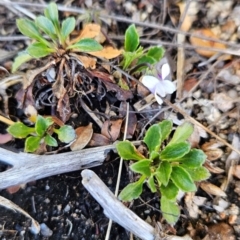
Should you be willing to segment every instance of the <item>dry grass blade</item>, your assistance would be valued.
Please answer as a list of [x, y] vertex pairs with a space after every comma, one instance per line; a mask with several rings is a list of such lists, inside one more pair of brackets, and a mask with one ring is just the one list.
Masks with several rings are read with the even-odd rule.
[[38, 234], [40, 231], [40, 226], [38, 222], [34, 219], [25, 211], [21, 208], [9, 200], [1, 196], [0, 197], [0, 205], [4, 207], [14, 211], [15, 212], [19, 212], [21, 214], [25, 215], [26, 217], [31, 219], [32, 223], [32, 224], [30, 228], [32, 233], [34, 234]]

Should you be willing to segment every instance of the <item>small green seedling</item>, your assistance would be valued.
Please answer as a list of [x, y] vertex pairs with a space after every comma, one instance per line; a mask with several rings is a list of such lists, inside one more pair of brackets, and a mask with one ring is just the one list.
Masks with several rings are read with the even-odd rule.
[[177, 127], [172, 138], [165, 147], [163, 143], [167, 141], [172, 130], [172, 122], [168, 120], [165, 120], [157, 124], [152, 125], [148, 130], [143, 140], [147, 147], [149, 152], [147, 156], [142, 155], [131, 142], [127, 141], [119, 142], [116, 147], [119, 155], [126, 160], [132, 160], [137, 161], [129, 166], [132, 171], [141, 175], [138, 181], [131, 183], [124, 188], [118, 197], [123, 201], [130, 201], [139, 197], [142, 192], [143, 184], [145, 181], [152, 192], [160, 192], [161, 196], [161, 210], [168, 223], [173, 224], [177, 221], [180, 215], [180, 211], [177, 202], [177, 197], [179, 190], [186, 192], [197, 191], [194, 181], [201, 181], [209, 178], [210, 174], [206, 168], [202, 166], [206, 158], [206, 156], [202, 150], [196, 149], [191, 147], [187, 140], [193, 132], [193, 126], [187, 122]]
[[[28, 46], [26, 50], [20, 53], [16, 58], [13, 64], [12, 69], [13, 72], [17, 70], [23, 63], [35, 58], [41, 58], [50, 55], [54, 54], [59, 57], [63, 56], [67, 52], [89, 52], [102, 50], [102, 46], [95, 40], [90, 38], [81, 39], [81, 40], [73, 44], [68, 44], [68, 38], [69, 36], [75, 28], [75, 18], [71, 17], [67, 18], [60, 24], [59, 20], [58, 11], [57, 5], [54, 3], [50, 3], [44, 12], [44, 16], [42, 15], [36, 17], [35, 21], [23, 18], [17, 20], [17, 26], [19, 30], [23, 35], [27, 36], [36, 41], [29, 46]], [[46, 34], [46, 37], [43, 35]]]
[[38, 114], [36, 122], [34, 127], [29, 127], [24, 124], [21, 122], [17, 122], [7, 128], [7, 130], [13, 137], [21, 139], [26, 138], [24, 151], [27, 152], [34, 152], [39, 148], [42, 143], [44, 143], [49, 146], [55, 147], [59, 146], [57, 140], [51, 135], [55, 132], [58, 136], [58, 138], [61, 142], [65, 143], [69, 143], [71, 142], [76, 138], [75, 131], [71, 126], [67, 125], [61, 126], [60, 128], [56, 128], [53, 120], [52, 117], [47, 117], [45, 118]]
[[[146, 64], [145, 68], [148, 68], [148, 64], [150, 65], [158, 63], [163, 56], [164, 54], [164, 49], [161, 47], [157, 47], [159, 46], [151, 47], [146, 54], [143, 48], [143, 47], [139, 45], [140, 42], [139, 35], [134, 24], [133, 24], [128, 27], [128, 28], [125, 33], [125, 39], [124, 46], [123, 59], [121, 63], [122, 66], [124, 70], [127, 70], [131, 65], [133, 62], [135, 65]], [[143, 67], [141, 67], [141, 70], [143, 70]]]

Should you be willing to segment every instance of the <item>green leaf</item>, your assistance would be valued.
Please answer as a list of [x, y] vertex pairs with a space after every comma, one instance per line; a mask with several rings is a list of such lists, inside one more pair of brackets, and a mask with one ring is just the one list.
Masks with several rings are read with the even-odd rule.
[[136, 50], [139, 44], [139, 37], [138, 33], [134, 24], [131, 24], [128, 28], [125, 33], [125, 38], [124, 47], [125, 51], [127, 51], [132, 52]]
[[141, 160], [146, 158], [139, 152], [137, 150], [134, 145], [130, 142], [126, 140], [127, 141], [123, 141], [116, 144], [116, 147], [117, 151], [120, 156], [121, 157], [126, 160]]
[[191, 149], [190, 152], [183, 156], [182, 158], [178, 159], [179, 160], [177, 161], [182, 163], [181, 166], [183, 167], [194, 168], [199, 167], [205, 162], [206, 156], [202, 150], [196, 149]]
[[184, 122], [182, 125], [178, 126], [173, 136], [173, 137], [169, 143], [170, 144], [181, 142], [183, 142], [188, 139], [193, 132], [194, 130], [194, 128], [192, 124], [188, 122]]
[[135, 59], [140, 58], [143, 54], [143, 47], [140, 46], [137, 50], [138, 51], [132, 52], [127, 52], [125, 51], [121, 54], [123, 54], [123, 59], [121, 63], [119, 64], [124, 67], [123, 68], [125, 71], [131, 64]]
[[148, 179], [147, 183], [149, 188], [150, 188], [151, 192], [155, 193], [157, 191], [156, 188], [154, 180], [154, 175], [152, 174]]
[[194, 182], [195, 181], [200, 181], [208, 179], [211, 175], [207, 169], [205, 167], [201, 166], [199, 167], [194, 169], [192, 168], [185, 168], [185, 169], [190, 175]]
[[70, 17], [66, 19], [62, 22], [61, 34], [63, 38], [64, 42], [73, 30], [74, 30], [75, 26], [75, 19], [74, 17]]
[[47, 126], [45, 118], [40, 115], [38, 115], [37, 118], [35, 126], [35, 130], [38, 136], [43, 136], [46, 131], [48, 126]]
[[183, 191], [186, 192], [196, 191], [196, 187], [190, 175], [186, 170], [181, 167], [177, 166], [173, 166], [172, 168], [171, 179], [176, 186]]
[[162, 162], [161, 162], [159, 167], [158, 168], [155, 173], [155, 176], [158, 180], [160, 182], [164, 185], [166, 186], [168, 184], [172, 170], [172, 167], [170, 163], [166, 161]]
[[54, 139], [51, 135], [47, 134], [44, 139], [45, 143], [49, 146], [56, 147], [58, 146], [58, 144], [55, 138]]
[[44, 57], [56, 51], [53, 49], [48, 48], [45, 44], [37, 42], [32, 44], [26, 49], [29, 54], [30, 55], [35, 58], [39, 58]]
[[51, 20], [54, 25], [56, 30], [57, 30], [57, 33], [60, 29], [59, 20], [58, 13], [58, 9], [56, 3], [52, 2], [53, 3], [50, 3], [44, 11], [45, 16], [50, 20]]
[[17, 19], [17, 26], [20, 32], [24, 35], [36, 40], [40, 41], [44, 40], [41, 35], [36, 26], [34, 22], [30, 20], [21, 18], [23, 19]]
[[162, 141], [166, 140], [169, 136], [172, 130], [172, 125], [173, 125], [172, 121], [167, 120], [163, 120], [163, 121], [159, 123], [160, 129], [161, 127]]
[[160, 147], [161, 141], [161, 129], [158, 124], [154, 124], [148, 129], [145, 136], [143, 140], [146, 144], [150, 152], [154, 151], [158, 151]]
[[43, 16], [40, 16], [36, 18], [35, 21], [36, 26], [40, 29], [45, 33], [53, 40], [57, 39], [57, 35], [55, 34], [57, 34], [55, 28], [53, 24], [48, 18]]
[[160, 154], [158, 154], [160, 153], [156, 151], [152, 151], [150, 154], [149, 159], [153, 160], [158, 159], [159, 159]]
[[181, 142], [173, 144], [169, 145], [169, 143], [165, 148], [160, 154], [160, 159], [164, 161], [175, 161], [182, 157], [190, 151], [191, 147], [189, 143], [185, 142]]
[[131, 183], [126, 186], [121, 192], [118, 197], [120, 200], [125, 201], [132, 201], [133, 199], [137, 199], [140, 195], [142, 193], [142, 189], [144, 181], [146, 177], [144, 176], [142, 176], [137, 182]]
[[[151, 65], [155, 63], [156, 63], [156, 61], [153, 57], [144, 55], [143, 57], [142, 55], [142, 57], [138, 59], [137, 64], [138, 65], [143, 63], [147, 63]], [[141, 69], [141, 70], [145, 68], [149, 68], [146, 66], [139, 69]]]
[[46, 117], [45, 120], [47, 127], [47, 128], [53, 124], [54, 124], [53, 118], [51, 117]]
[[167, 186], [161, 185], [160, 188], [161, 194], [163, 195], [170, 200], [175, 200], [178, 194], [179, 190], [176, 186], [172, 181], [169, 181]]
[[165, 197], [166, 196], [162, 196], [161, 199], [161, 209], [163, 216], [169, 224], [174, 224], [178, 221], [180, 214], [179, 205], [178, 207], [177, 203], [169, 201], [170, 200]]
[[29, 127], [20, 122], [16, 122], [18, 123], [15, 123], [7, 128], [8, 133], [10, 133], [13, 137], [23, 139], [21, 138], [25, 138], [30, 134], [35, 132], [35, 129], [31, 127]]
[[103, 49], [102, 45], [97, 42], [96, 40], [89, 38], [84, 38], [86, 39], [82, 39], [78, 42], [72, 45], [68, 46], [67, 50], [68, 49], [72, 49], [74, 48], [76, 50], [83, 52], [88, 52], [99, 51]]
[[19, 54], [16, 58], [15, 58], [13, 63], [12, 66], [12, 72], [14, 73], [22, 64], [31, 60], [32, 59], [34, 58], [26, 52], [25, 51], [20, 53]]
[[27, 138], [25, 142], [25, 147], [24, 151], [27, 152], [32, 152], [36, 151], [39, 147], [42, 137], [31, 136]]
[[148, 159], [144, 159], [139, 161], [135, 163], [133, 163], [130, 167], [130, 169], [134, 172], [139, 173], [146, 176], [150, 176], [151, 174], [150, 165], [152, 161]]
[[165, 51], [163, 47], [155, 47], [157, 46], [150, 48], [147, 53], [147, 56], [154, 58], [156, 62], [159, 62], [162, 58], [164, 55]]
[[76, 137], [76, 135], [75, 131], [72, 127], [68, 125], [65, 125], [63, 126], [58, 129], [54, 129], [54, 133], [55, 131], [58, 135], [58, 138], [61, 142], [68, 143], [72, 142]]

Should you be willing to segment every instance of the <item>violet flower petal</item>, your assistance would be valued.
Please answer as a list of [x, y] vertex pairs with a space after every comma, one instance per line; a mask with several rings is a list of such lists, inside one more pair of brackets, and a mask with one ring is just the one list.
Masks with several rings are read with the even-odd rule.
[[169, 64], [166, 63], [162, 65], [161, 73], [163, 81], [170, 73], [170, 68]]

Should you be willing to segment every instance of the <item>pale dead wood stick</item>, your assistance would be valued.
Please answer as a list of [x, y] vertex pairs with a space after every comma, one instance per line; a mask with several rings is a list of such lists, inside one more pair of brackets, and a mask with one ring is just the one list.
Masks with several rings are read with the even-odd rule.
[[51, 155], [36, 155], [25, 153], [15, 153], [2, 148], [0, 148], [0, 161], [13, 166], [13, 167], [5, 171], [0, 173], [0, 189], [3, 189], [12, 186], [33, 181], [58, 174], [70, 172], [79, 170], [84, 168], [88, 168], [100, 165], [104, 162], [106, 155], [108, 151], [115, 148], [114, 144], [102, 147], [99, 147], [77, 151], [57, 154]]
[[135, 235], [144, 240], [155, 240], [153, 239], [171, 240], [184, 239], [184, 238], [173, 236], [168, 236], [162, 232], [158, 234], [153, 227], [146, 222], [140, 218], [123, 204], [119, 201], [103, 182], [93, 171], [87, 169], [83, 170], [81, 174], [83, 179], [82, 183], [84, 186], [101, 206], [103, 207], [105, 215]]
[[[107, 153], [111, 150], [115, 150], [115, 145], [108, 145], [106, 146], [98, 147], [69, 152], [57, 154], [49, 155], [37, 155], [20, 152], [21, 153], [15, 153], [7, 150], [3, 148], [0, 148], [0, 162], [2, 162], [12, 166], [12, 168], [0, 173], [0, 189], [3, 189], [12, 186], [33, 181], [47, 177], [59, 174], [75, 171], [82, 169], [89, 168], [97, 166], [102, 165], [106, 157]], [[139, 145], [141, 141], [134, 141], [133, 144], [135, 145]]]
[[186, 113], [181, 109], [166, 99], [164, 99], [164, 101], [165, 103], [176, 111], [180, 113], [193, 124], [198, 126], [203, 129], [218, 140], [240, 155], [240, 151], [234, 147], [226, 141], [210, 130], [197, 121]]

